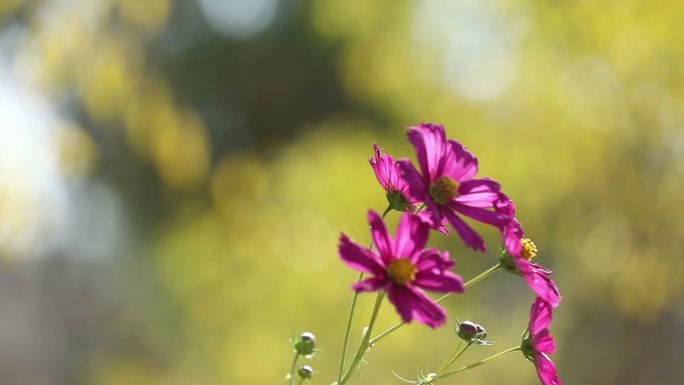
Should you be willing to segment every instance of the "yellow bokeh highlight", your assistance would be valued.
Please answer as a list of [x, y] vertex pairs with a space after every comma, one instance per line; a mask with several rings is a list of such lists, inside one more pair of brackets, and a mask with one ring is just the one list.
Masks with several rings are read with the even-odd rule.
[[155, 140], [154, 147], [155, 159], [160, 177], [170, 186], [183, 189], [196, 186], [203, 181], [207, 173], [209, 166], [210, 151], [206, 129], [200, 118], [193, 113], [187, 110], [180, 113], [174, 120], [170, 120], [168, 126], [159, 133]]
[[99, 43], [79, 82], [83, 95], [85, 105], [90, 115], [99, 121], [112, 122], [119, 119], [124, 109], [127, 99], [137, 83], [142, 71], [141, 47], [133, 41], [119, 38], [109, 38]]
[[171, 9], [172, 0], [137, 1], [139, 0], [115, 0], [118, 4], [121, 16], [124, 20], [143, 32], [148, 35], [152, 35], [159, 32], [168, 20]]
[[177, 107], [174, 102], [172, 93], [165, 81], [154, 75], [149, 74], [138, 85], [137, 89], [131, 96], [126, 104], [124, 115], [125, 133], [128, 144], [137, 155], [146, 159], [152, 159], [155, 151], [154, 144], [155, 138], [168, 127], [177, 124]]

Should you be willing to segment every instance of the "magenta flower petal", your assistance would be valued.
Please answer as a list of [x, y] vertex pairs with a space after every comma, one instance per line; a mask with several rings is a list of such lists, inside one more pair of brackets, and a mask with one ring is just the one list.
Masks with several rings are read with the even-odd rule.
[[538, 297], [537, 297], [533, 303], [530, 312], [529, 331], [532, 335], [536, 335], [540, 333], [543, 329], [548, 329], [551, 323], [552, 319], [552, 307], [545, 301]]
[[456, 211], [480, 222], [492, 225], [498, 228], [503, 228], [511, 219], [505, 215], [498, 213], [494, 211], [486, 210], [483, 208], [470, 206], [457, 202], [450, 202], [449, 207]]
[[377, 179], [380, 184], [385, 190], [400, 191], [402, 190], [402, 180], [398, 178], [399, 176], [396, 172], [396, 166], [393, 157], [381, 153], [381, 149], [376, 143], [374, 146], [375, 158], [368, 159], [370, 164], [375, 173]]
[[427, 123], [412, 127], [407, 134], [408, 139], [414, 146], [422, 173], [430, 180], [434, 180], [442, 174], [444, 169], [444, 158], [447, 152], [447, 144], [444, 126]]
[[419, 271], [433, 270], [436, 269], [440, 271], [450, 269], [456, 264], [453, 260], [449, 258], [449, 254], [448, 251], [440, 252], [434, 248], [425, 250], [419, 254], [414, 262]]
[[429, 228], [425, 225], [421, 219], [414, 215], [405, 215], [401, 217], [396, 236], [394, 255], [398, 256], [402, 256], [406, 258], [410, 257], [419, 250], [424, 248], [428, 240]]
[[428, 193], [428, 186], [420, 174], [413, 165], [408, 159], [401, 159], [397, 161], [398, 168], [405, 181], [408, 183], [409, 187], [410, 194], [420, 200], [425, 200], [425, 198]]
[[476, 157], [460, 143], [453, 140], [448, 140], [449, 151], [453, 157], [453, 161], [446, 163], [444, 170], [444, 174], [449, 176], [460, 183], [468, 180], [474, 177], [478, 171], [478, 161]]
[[[496, 201], [499, 197], [500, 184], [489, 179], [472, 179], [463, 182], [459, 187], [459, 194], [453, 201], [473, 207], [492, 208], [492, 202]], [[508, 216], [502, 213], [503, 216]]]
[[367, 249], [351, 241], [346, 235], [342, 234], [340, 238], [339, 251], [340, 256], [348, 266], [354, 269], [365, 273], [378, 274], [383, 274], [385, 271], [385, 267], [381, 260], [373, 253]]
[[352, 285], [352, 287], [355, 291], [360, 292], [376, 291], [381, 289], [388, 285], [389, 279], [385, 276], [373, 276], [375, 277], [368, 278]]
[[393, 243], [391, 238], [388, 233], [384, 222], [379, 214], [372, 210], [368, 212], [368, 220], [370, 224], [373, 241], [375, 246], [378, 250], [383, 261], [388, 262], [393, 254]]
[[543, 353], [550, 354], [554, 354], [556, 349], [556, 344], [553, 338], [550, 334], [548, 329], [544, 329], [534, 336], [534, 340], [533, 343], [537, 351]]
[[445, 211], [447, 219], [457, 232], [467, 246], [475, 250], [484, 252], [486, 251], [486, 247], [484, 242], [477, 232], [476, 232], [467, 224], [452, 211]]
[[524, 237], [524, 233], [520, 224], [514, 217], [511, 222], [506, 227], [503, 232], [504, 240], [504, 246], [507, 252], [512, 255], [521, 255], [522, 245], [521, 241]]
[[552, 306], [537, 296], [532, 306], [530, 313], [530, 319], [528, 327], [528, 337], [523, 340], [521, 347], [523, 353], [526, 357], [534, 362], [536, 370], [543, 385], [558, 385], [562, 384], [558, 377], [557, 371], [554, 364], [547, 355], [554, 353], [556, 349], [556, 345], [548, 329], [552, 319]]
[[392, 285], [388, 290], [388, 297], [395, 306], [403, 321], [407, 323], [414, 319], [433, 328], [441, 326], [446, 322], [446, 313], [443, 308], [438, 305], [421, 291], [412, 289], [406, 286]]
[[[537, 264], [532, 264], [528, 262], [529, 268], [525, 268], [526, 271], [521, 271], [525, 280], [535, 293], [553, 307], [559, 307], [562, 298], [555, 283], [550, 277], [550, 272], [542, 268]], [[519, 258], [518, 263], [524, 263], [528, 261]]]
[[465, 289], [463, 279], [459, 276], [449, 271], [436, 272], [424, 270], [417, 274], [414, 283], [415, 285], [427, 290], [439, 292], [463, 292]]
[[434, 212], [430, 210], [422, 210], [415, 214], [423, 223], [425, 223], [433, 229], [446, 235], [450, 234], [449, 230], [446, 227], [447, 222], [445, 217], [442, 217], [439, 225], [435, 225], [436, 222], [434, 218]]
[[562, 381], [558, 377], [556, 366], [550, 358], [544, 354], [540, 354], [535, 357], [534, 361], [536, 368], [537, 373], [543, 385], [562, 385]]

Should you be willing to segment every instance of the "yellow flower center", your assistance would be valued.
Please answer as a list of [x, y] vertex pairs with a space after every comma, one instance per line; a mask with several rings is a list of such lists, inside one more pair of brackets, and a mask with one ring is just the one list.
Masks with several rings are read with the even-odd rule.
[[530, 239], [524, 238], [525, 239], [521, 239], [521, 243], [522, 247], [521, 252], [521, 256], [525, 259], [529, 261], [530, 261], [536, 256], [537, 252], [537, 248], [536, 246]]
[[387, 271], [390, 278], [400, 285], [405, 285], [412, 282], [415, 278], [416, 274], [418, 271], [416, 267], [407, 259], [398, 259], [391, 262], [387, 268]]
[[429, 186], [429, 192], [431, 196], [436, 203], [441, 205], [445, 205], [458, 195], [459, 183], [453, 179], [447, 176], [442, 176], [439, 178]]

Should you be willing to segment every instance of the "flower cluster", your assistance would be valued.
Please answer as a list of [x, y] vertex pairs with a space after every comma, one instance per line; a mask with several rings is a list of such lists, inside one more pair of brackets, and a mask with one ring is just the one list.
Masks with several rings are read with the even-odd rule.
[[[460, 276], [451, 271], [455, 264], [448, 252], [426, 247], [431, 228], [449, 235], [449, 225], [469, 248], [483, 253], [488, 250], [482, 237], [466, 222], [466, 218], [492, 226], [501, 234], [503, 247], [498, 267], [523, 277], [536, 296], [532, 309], [528, 330], [518, 350], [534, 363], [543, 385], [560, 384], [555, 367], [548, 357], [555, 349], [555, 344], [548, 331], [553, 308], [560, 306], [561, 297], [550, 271], [531, 261], [537, 253], [536, 246], [527, 238], [516, 215], [515, 204], [501, 190], [501, 185], [492, 179], [478, 176], [478, 160], [464, 145], [455, 140], [447, 138], [444, 127], [436, 124], [421, 124], [408, 129], [407, 138], [416, 151], [417, 167], [408, 159], [398, 159], [386, 154], [376, 145], [370, 163], [380, 184], [386, 192], [389, 208], [402, 212], [397, 230], [394, 236], [389, 233], [384, 222], [384, 217], [372, 210], [367, 213], [375, 250], [357, 244], [344, 234], [340, 236], [339, 255], [348, 266], [370, 276], [352, 285], [356, 292], [378, 291], [386, 294], [405, 324], [414, 320], [434, 328], [443, 325], [448, 317], [445, 310], [425, 294], [424, 290], [446, 293], [464, 293], [466, 286]], [[446, 375], [437, 373], [429, 381]], [[477, 335], [477, 341], [487, 334]]]

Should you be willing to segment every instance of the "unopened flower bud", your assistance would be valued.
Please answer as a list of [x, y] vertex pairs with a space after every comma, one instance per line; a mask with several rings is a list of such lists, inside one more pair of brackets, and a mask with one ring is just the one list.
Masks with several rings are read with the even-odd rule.
[[298, 374], [301, 379], [310, 379], [313, 375], [313, 370], [310, 366], [306, 365], [302, 365], [298, 370]]
[[480, 345], [492, 345], [493, 343], [484, 339], [487, 337], [487, 331], [480, 325], [469, 321], [465, 321], [457, 324], [457, 333], [460, 338], [469, 343], [472, 343]]
[[315, 341], [316, 339], [314, 334], [309, 332], [305, 332], [300, 335], [299, 340], [295, 344], [295, 349], [298, 354], [304, 356], [309, 356], [314, 353], [315, 345]]
[[483, 327], [470, 321], [464, 321], [458, 325], [457, 333], [460, 338], [468, 342], [470, 342], [473, 338], [482, 337], [481, 334], [482, 332], [486, 337], [486, 332]]

